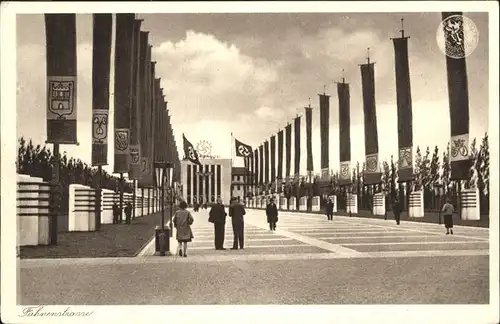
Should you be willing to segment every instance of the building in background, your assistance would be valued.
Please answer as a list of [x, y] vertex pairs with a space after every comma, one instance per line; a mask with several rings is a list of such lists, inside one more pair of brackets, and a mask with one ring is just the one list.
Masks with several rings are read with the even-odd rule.
[[211, 203], [215, 202], [217, 198], [221, 198], [224, 204], [229, 204], [231, 196], [231, 159], [209, 158], [200, 159], [201, 165], [194, 164], [188, 160], [181, 160], [181, 167], [182, 195], [190, 207], [195, 203]]
[[232, 167], [232, 181], [231, 185], [232, 185], [231, 189], [232, 197], [243, 199], [246, 193], [247, 197], [252, 191], [252, 173], [248, 170], [243, 167]]

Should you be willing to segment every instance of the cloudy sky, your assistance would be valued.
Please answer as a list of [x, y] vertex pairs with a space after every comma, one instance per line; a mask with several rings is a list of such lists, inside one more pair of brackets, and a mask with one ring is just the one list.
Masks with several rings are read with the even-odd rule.
[[[404, 17], [405, 31], [409, 37], [409, 53], [413, 110], [414, 145], [445, 147], [450, 135], [448, 98], [445, 57], [436, 43], [436, 31], [441, 19], [440, 13], [310, 13], [246, 14], [138, 14], [143, 21], [142, 30], [150, 31], [150, 41], [154, 47], [152, 58], [158, 62], [156, 70], [167, 98], [177, 143], [182, 158], [182, 132], [194, 144], [201, 140], [208, 140], [213, 145], [213, 154], [231, 157], [231, 132], [240, 140], [255, 147], [284, 127], [310, 102], [314, 109], [319, 106], [318, 93], [322, 93], [325, 85], [330, 98], [330, 167], [335, 170], [338, 166], [338, 99], [335, 83], [344, 75], [351, 88], [351, 130], [352, 160], [362, 162], [364, 158], [364, 142], [360, 64], [365, 62], [369, 46], [371, 61], [375, 62], [376, 101], [380, 154], [383, 159], [397, 154], [396, 98], [393, 45], [390, 37], [399, 37], [400, 19]], [[17, 134], [41, 143], [46, 139], [45, 36], [43, 14], [17, 16]], [[63, 146], [61, 150], [90, 163], [91, 130], [92, 15], [77, 14], [78, 68], [78, 138], [80, 146]], [[470, 106], [470, 137], [482, 137], [488, 130], [488, 14], [464, 12], [475, 23], [479, 32], [478, 48], [467, 58]], [[320, 172], [319, 109], [313, 111], [313, 150], [315, 171]], [[108, 170], [112, 169], [113, 157], [110, 145]], [[305, 169], [305, 143], [302, 161], [301, 169]]]

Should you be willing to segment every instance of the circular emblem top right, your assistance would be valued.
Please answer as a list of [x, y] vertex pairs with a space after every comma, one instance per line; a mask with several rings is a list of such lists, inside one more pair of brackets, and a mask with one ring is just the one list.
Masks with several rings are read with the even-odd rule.
[[441, 51], [448, 57], [456, 59], [462, 59], [468, 56], [476, 49], [479, 39], [479, 32], [474, 22], [468, 17], [461, 15], [452, 15], [443, 20], [439, 25], [437, 29], [436, 36], [437, 43]]

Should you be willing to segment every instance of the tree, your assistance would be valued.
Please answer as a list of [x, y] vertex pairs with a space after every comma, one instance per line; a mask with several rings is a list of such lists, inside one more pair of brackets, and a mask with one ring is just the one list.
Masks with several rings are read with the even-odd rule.
[[419, 189], [423, 189], [425, 188], [429, 189], [431, 181], [431, 175], [430, 166], [431, 162], [430, 157], [430, 149], [427, 145], [425, 155], [422, 159], [420, 167], [421, 179], [421, 186], [423, 186]]
[[396, 165], [393, 158], [393, 155], [391, 155], [390, 178], [391, 183], [390, 187], [391, 193], [391, 198], [393, 199], [395, 198], [397, 193], [396, 188], [396, 178], [398, 178]]
[[486, 132], [485, 135], [483, 139], [482, 138], [481, 149], [481, 156], [482, 164], [480, 168], [481, 180], [483, 183], [483, 187], [484, 185], [483, 191], [484, 195], [489, 195], [489, 166], [490, 168], [489, 159], [489, 152], [488, 135]]
[[477, 186], [477, 183], [476, 185], [477, 179], [478, 171], [480, 168], [481, 158], [479, 157], [479, 153], [476, 147], [476, 138], [474, 138], [471, 143], [470, 147], [470, 151], [469, 158], [472, 161], [471, 166], [469, 170], [468, 178], [466, 184], [466, 188], [473, 188]]
[[417, 151], [416, 149], [414, 168], [415, 168], [414, 172], [416, 175], [414, 182], [415, 190], [419, 190], [422, 185], [422, 173], [420, 169], [420, 168], [422, 164], [422, 157], [421, 152], [419, 146], [417, 146]]
[[450, 143], [448, 142], [446, 151], [444, 152], [443, 153], [443, 161], [441, 167], [442, 171], [441, 176], [441, 182], [444, 187], [445, 192], [448, 192], [450, 181], [450, 175], [451, 171], [450, 168], [449, 153], [450, 147]]
[[382, 177], [383, 189], [384, 189], [388, 192], [390, 192], [391, 184], [391, 172], [389, 163], [386, 161], [384, 161], [383, 164], [383, 170]]
[[429, 171], [429, 180], [430, 184], [434, 184], [435, 183], [439, 180], [440, 174], [439, 150], [438, 146], [435, 146], [430, 164]]

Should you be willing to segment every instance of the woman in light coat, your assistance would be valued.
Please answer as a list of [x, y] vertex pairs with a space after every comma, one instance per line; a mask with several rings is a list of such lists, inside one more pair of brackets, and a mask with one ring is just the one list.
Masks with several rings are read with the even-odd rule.
[[194, 221], [194, 219], [190, 212], [186, 210], [187, 206], [186, 202], [182, 201], [179, 205], [180, 210], [177, 210], [172, 220], [173, 224], [176, 229], [176, 238], [178, 242], [178, 246], [177, 251], [179, 251], [179, 255], [182, 256], [187, 257], [187, 243], [192, 241], [193, 237], [194, 238], [191, 227]]

